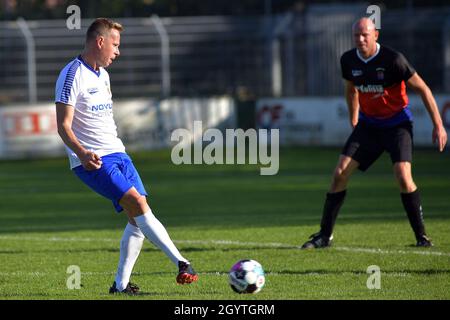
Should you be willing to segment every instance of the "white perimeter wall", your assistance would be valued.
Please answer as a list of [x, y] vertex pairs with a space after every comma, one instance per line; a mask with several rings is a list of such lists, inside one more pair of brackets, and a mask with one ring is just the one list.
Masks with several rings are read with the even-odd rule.
[[[345, 99], [340, 98], [273, 98], [261, 99], [257, 102], [256, 111], [256, 122], [257, 128], [280, 128], [280, 145], [312, 145], [343, 146], [351, 131]], [[414, 142], [416, 146], [432, 146], [432, 124], [426, 109], [419, 96], [410, 95], [410, 104], [414, 119]], [[437, 95], [435, 97], [448, 132], [450, 131], [450, 95]]]
[[[145, 99], [137, 99], [114, 102], [114, 115], [118, 126], [119, 136], [123, 139], [128, 151], [171, 147], [170, 134], [174, 129], [183, 128], [193, 131], [193, 122], [201, 119], [204, 128], [216, 128], [223, 129], [236, 127], [236, 116], [234, 100], [228, 97], [218, 97], [203, 99], [193, 99], [173, 98], [161, 101]], [[344, 98], [289, 98], [281, 99], [270, 98], [257, 100], [256, 119], [257, 128], [280, 128], [280, 144], [285, 145], [313, 145], [342, 146], [351, 131], [349, 124], [346, 105]], [[25, 105], [0, 107], [0, 158], [23, 158], [61, 155], [65, 154], [62, 142], [57, 133], [54, 103], [33, 105]], [[431, 136], [432, 124], [419, 96], [410, 95], [410, 103], [414, 117], [414, 140], [416, 146], [432, 146]], [[436, 99], [448, 132], [450, 131], [450, 95], [437, 95]]]
[[[145, 99], [137, 99], [114, 102], [114, 114], [119, 134], [128, 150], [154, 149], [171, 146], [170, 135], [174, 129], [181, 128], [192, 130], [194, 120], [199, 120], [203, 122], [204, 128], [234, 128], [236, 124], [234, 102], [229, 96], [203, 99], [191, 99], [173, 98], [161, 101]], [[0, 158], [23, 158], [64, 155], [65, 151], [63, 144], [57, 132], [55, 105], [51, 103], [33, 105], [19, 105], [0, 107]]]

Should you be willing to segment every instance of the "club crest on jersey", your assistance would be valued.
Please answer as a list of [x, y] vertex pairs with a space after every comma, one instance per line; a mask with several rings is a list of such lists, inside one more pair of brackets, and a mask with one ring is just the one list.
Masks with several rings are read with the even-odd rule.
[[94, 87], [95, 88], [88, 88], [87, 91], [90, 92], [88, 93], [92, 95], [98, 92], [99, 91], [98, 88]]
[[384, 73], [385, 69], [383, 68], [377, 68], [376, 71], [377, 75], [377, 79], [380, 80], [384, 80]]
[[354, 77], [361, 76], [363, 74], [362, 70], [352, 70], [352, 74]]

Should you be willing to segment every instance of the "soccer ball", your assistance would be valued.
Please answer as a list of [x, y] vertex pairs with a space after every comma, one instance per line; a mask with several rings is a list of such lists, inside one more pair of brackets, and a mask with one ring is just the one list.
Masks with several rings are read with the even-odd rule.
[[240, 293], [256, 293], [260, 291], [263, 287], [265, 283], [265, 278], [264, 271], [261, 264], [254, 260], [241, 260], [234, 264], [229, 273], [229, 283], [231, 287], [235, 292]]

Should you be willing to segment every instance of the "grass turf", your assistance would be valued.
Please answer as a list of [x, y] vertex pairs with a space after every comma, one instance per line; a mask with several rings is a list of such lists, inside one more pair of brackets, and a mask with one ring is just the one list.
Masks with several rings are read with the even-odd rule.
[[[162, 221], [182, 253], [192, 261], [200, 276], [199, 282], [188, 286], [175, 285], [176, 268], [161, 252], [147, 241], [134, 270], [131, 280], [140, 286], [144, 294], [138, 297], [111, 296], [107, 292], [114, 279], [119, 253], [119, 243], [126, 220], [124, 215], [115, 214], [110, 202], [89, 190], [68, 169], [68, 159], [0, 161], [0, 299], [187, 299], [204, 300], [227, 299], [237, 300], [296, 299], [450, 299], [450, 178], [449, 153], [439, 154], [436, 150], [416, 149], [413, 167], [414, 177], [421, 191], [427, 229], [436, 246], [428, 249], [414, 248], [414, 237], [403, 210], [388, 156], [383, 156], [366, 174], [356, 173], [351, 181], [346, 199], [336, 225], [334, 247], [324, 250], [302, 251], [297, 248], [318, 228], [324, 198], [339, 150], [331, 148], [299, 148], [280, 149], [280, 172], [274, 176], [260, 176], [258, 165], [172, 165], [169, 150], [131, 154], [150, 195], [149, 202], [156, 216]], [[237, 295], [227, 285], [227, 272], [234, 262], [244, 258], [259, 260], [266, 272], [266, 286], [257, 295]], [[370, 265], [378, 265], [381, 271], [381, 290], [369, 290], [366, 285], [369, 275], [366, 271]], [[81, 268], [81, 290], [68, 290], [66, 283], [71, 274], [65, 272], [71, 264]]]

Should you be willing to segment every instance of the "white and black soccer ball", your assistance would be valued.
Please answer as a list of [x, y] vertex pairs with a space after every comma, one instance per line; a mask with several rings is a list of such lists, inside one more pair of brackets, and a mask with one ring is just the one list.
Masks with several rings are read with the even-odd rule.
[[240, 293], [256, 293], [260, 291], [263, 287], [265, 283], [265, 276], [264, 271], [260, 263], [254, 260], [246, 259], [248, 260], [241, 260], [234, 264], [231, 269], [229, 273], [229, 283], [231, 287], [235, 292]]

